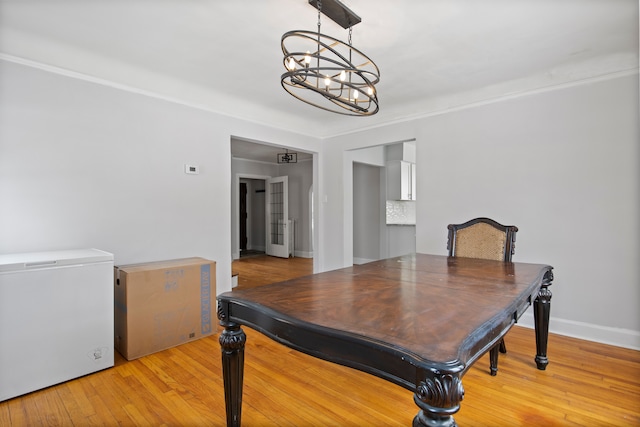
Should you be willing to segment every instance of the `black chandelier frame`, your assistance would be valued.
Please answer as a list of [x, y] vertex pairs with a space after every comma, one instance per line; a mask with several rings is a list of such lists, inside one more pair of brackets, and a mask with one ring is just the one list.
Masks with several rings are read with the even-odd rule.
[[[376, 86], [380, 79], [380, 72], [376, 64], [366, 55], [351, 45], [351, 32], [353, 23], [359, 23], [361, 19], [337, 0], [324, 0], [329, 4], [328, 13], [322, 10], [322, 1], [309, 0], [310, 4], [316, 3], [318, 11], [318, 32], [299, 30], [289, 31], [282, 36], [281, 45], [284, 56], [283, 63], [286, 71], [281, 77], [282, 87], [294, 97], [306, 103], [325, 110], [345, 115], [360, 116], [368, 116], [379, 112], [379, 107]], [[320, 33], [320, 15], [321, 11], [342, 26], [349, 29], [349, 43], [347, 44], [333, 37]]]

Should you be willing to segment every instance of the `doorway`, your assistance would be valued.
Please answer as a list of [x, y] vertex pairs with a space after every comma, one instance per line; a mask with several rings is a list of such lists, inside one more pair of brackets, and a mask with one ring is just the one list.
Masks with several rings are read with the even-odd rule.
[[383, 171], [382, 167], [361, 163], [353, 162], [353, 264], [362, 264], [380, 259], [381, 235], [381, 224], [385, 221], [381, 217], [384, 191], [380, 188]]
[[238, 241], [239, 247], [239, 257], [242, 258], [264, 255], [266, 250], [265, 237], [266, 231], [265, 227], [266, 203], [265, 199], [266, 177], [255, 178], [243, 177], [239, 179], [238, 221], [239, 237]]
[[[352, 193], [351, 211], [345, 208], [345, 221], [351, 222], [351, 238], [352, 260], [353, 264], [361, 264], [377, 259], [382, 259], [414, 252], [416, 247], [415, 230], [416, 200], [400, 200], [389, 192], [399, 186], [399, 178], [388, 172], [393, 164], [402, 162], [415, 164], [415, 140], [404, 141], [348, 151], [352, 165], [351, 177]], [[410, 169], [415, 172], [415, 166]]]
[[247, 209], [247, 182], [241, 182], [240, 185], [239, 215], [240, 239], [239, 237], [240, 253], [241, 258], [244, 252], [246, 252], [247, 248], [247, 220], [248, 216]]
[[[308, 202], [316, 175], [317, 157], [312, 153], [296, 151], [298, 161], [279, 163], [277, 153], [293, 152], [291, 147], [283, 148], [267, 144], [231, 137], [231, 143], [231, 227], [230, 231], [232, 259], [238, 259], [250, 255], [255, 251], [266, 252], [267, 242], [264, 238], [267, 233], [267, 223], [265, 215], [266, 193], [265, 182], [272, 177], [288, 177], [288, 215], [284, 214], [280, 221], [276, 218], [275, 236], [279, 237], [278, 228], [289, 227], [294, 241], [289, 245], [291, 257], [313, 258], [313, 234], [318, 233], [318, 229], [313, 227], [313, 205]], [[246, 184], [246, 195], [240, 187], [241, 182]], [[260, 187], [256, 187], [259, 181]], [[246, 218], [244, 213], [246, 208]]]

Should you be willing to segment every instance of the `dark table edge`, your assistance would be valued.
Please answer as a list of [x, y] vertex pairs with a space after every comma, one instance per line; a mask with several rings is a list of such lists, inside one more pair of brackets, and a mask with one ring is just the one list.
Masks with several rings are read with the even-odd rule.
[[262, 305], [240, 300], [234, 300], [229, 292], [218, 296], [219, 309], [227, 313], [227, 321], [247, 326], [286, 346], [318, 358], [362, 371], [392, 382], [414, 392], [418, 378], [424, 378], [426, 371], [462, 375], [474, 361], [485, 353], [507, 333], [513, 322], [506, 327], [471, 360], [465, 364], [457, 360], [445, 363], [438, 363], [422, 358], [403, 348], [364, 336], [321, 326], [292, 318]]

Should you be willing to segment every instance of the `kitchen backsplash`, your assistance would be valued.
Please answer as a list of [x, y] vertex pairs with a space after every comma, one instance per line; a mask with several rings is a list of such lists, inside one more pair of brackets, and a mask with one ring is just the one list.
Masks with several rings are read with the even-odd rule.
[[386, 225], [415, 225], [416, 221], [416, 201], [400, 201], [386, 200]]

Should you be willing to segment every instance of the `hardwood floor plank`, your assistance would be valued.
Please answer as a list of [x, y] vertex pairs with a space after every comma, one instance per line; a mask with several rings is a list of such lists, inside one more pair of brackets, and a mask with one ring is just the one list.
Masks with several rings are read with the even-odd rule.
[[[95, 389], [100, 391], [100, 401], [96, 400], [96, 406], [103, 411], [108, 411], [110, 416], [117, 422], [122, 425], [131, 424], [132, 420], [129, 414], [125, 409], [128, 405], [136, 404], [138, 394], [124, 392], [132, 387], [137, 390], [141, 390], [140, 383], [137, 379], [130, 378], [126, 379], [120, 375], [115, 371], [111, 371], [100, 377], [96, 377], [96, 381], [93, 384]], [[99, 415], [101, 417], [107, 415]]]
[[55, 387], [51, 387], [42, 391], [41, 397], [42, 398], [35, 402], [37, 408], [40, 413], [44, 413], [47, 415], [39, 420], [40, 424], [44, 426], [55, 426], [70, 425], [68, 414], [59, 396]]
[[23, 407], [23, 402], [19, 398], [16, 398], [0, 403], [0, 425], [4, 426], [17, 425], [25, 425], [25, 413]]
[[136, 405], [132, 403], [128, 403], [121, 408], [127, 415], [130, 420], [130, 423], [126, 423], [123, 425], [147, 426], [151, 426], [154, 425], [149, 419]]
[[[304, 385], [319, 392], [319, 396], [328, 397], [323, 399], [324, 412], [329, 413], [333, 412], [343, 420], [344, 424], [351, 424], [363, 422], [369, 425], [402, 426], [410, 425], [413, 415], [401, 417], [393, 411], [398, 408], [398, 403], [406, 400], [407, 393], [405, 389], [386, 382], [374, 376], [368, 376], [359, 389], [353, 389], [354, 375], [358, 376], [360, 381], [365, 379], [358, 373], [349, 368], [341, 367], [333, 367], [334, 372], [329, 378], [326, 373], [326, 369], [313, 368], [307, 370], [307, 376], [301, 380]], [[384, 393], [371, 393], [370, 390], [384, 390]], [[358, 413], [358, 418], [354, 419], [352, 413]], [[336, 405], [335, 401], [341, 401], [342, 405]], [[344, 390], [350, 390], [346, 394]], [[405, 415], [411, 412], [405, 411]], [[412, 401], [410, 406], [414, 406]]]
[[95, 413], [88, 400], [84, 395], [73, 394], [73, 389], [76, 382], [70, 381], [56, 388], [56, 391], [62, 402], [68, 415], [68, 420], [79, 419], [87, 418]]

